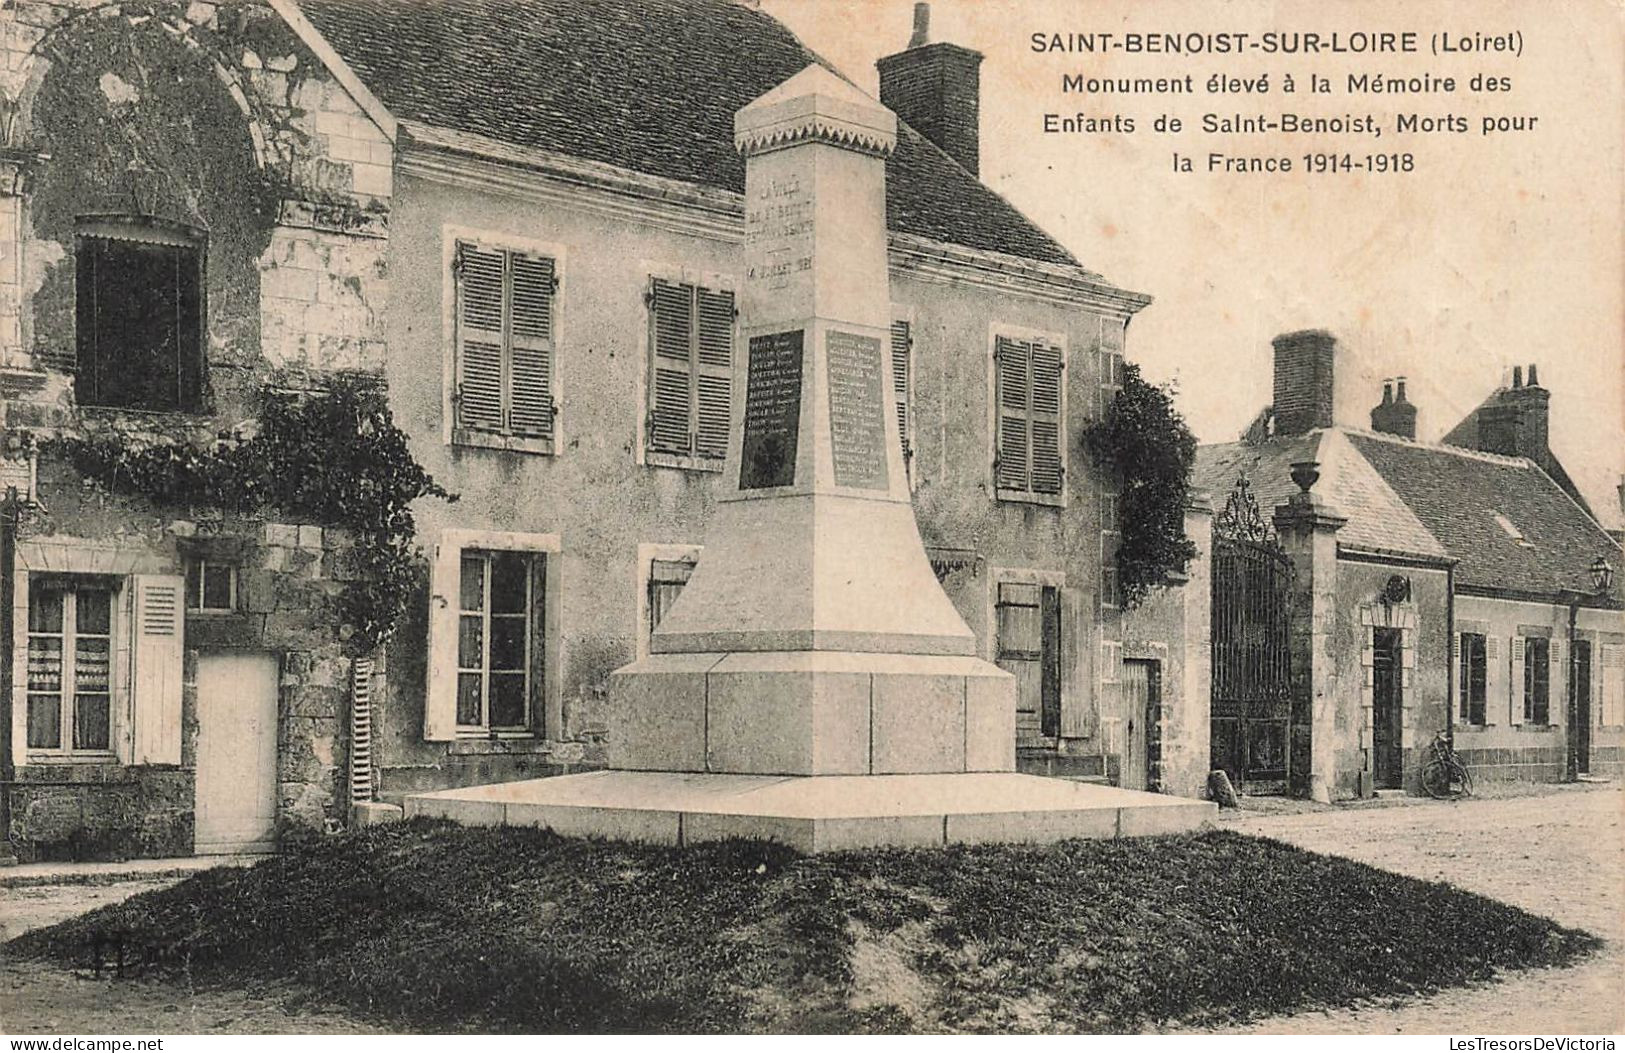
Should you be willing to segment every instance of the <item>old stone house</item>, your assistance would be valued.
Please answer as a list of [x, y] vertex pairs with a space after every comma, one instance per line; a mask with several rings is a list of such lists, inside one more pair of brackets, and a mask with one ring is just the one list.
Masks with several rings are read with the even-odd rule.
[[[386, 3], [379, 0], [270, 0], [266, 3], [24, 3], [8, 25], [0, 315], [6, 477], [29, 497], [15, 557], [11, 699], [3, 777], [10, 841], [22, 855], [173, 853], [264, 844], [284, 831], [338, 825], [356, 800], [596, 765], [615, 718], [601, 700], [607, 673], [641, 653], [704, 543], [739, 366], [734, 298], [744, 260], [743, 166], [731, 143], [733, 111], [817, 58], [761, 11], [725, 0]], [[888, 173], [894, 388], [920, 525], [940, 577], [989, 657], [1021, 678], [1018, 741], [1026, 768], [1194, 792], [1206, 764], [1206, 719], [1174, 719], [1189, 691], [1205, 705], [1205, 654], [1185, 656], [1186, 625], [1206, 611], [1203, 590], [1172, 587], [1125, 625], [1113, 587], [1114, 489], [1081, 451], [1082, 428], [1108, 404], [1120, 380], [1128, 321], [1150, 301], [1094, 273], [977, 180], [978, 55], [925, 39], [882, 64], [882, 95], [905, 122]], [[387, 650], [356, 656], [334, 604], [357, 573], [347, 533], [329, 524], [131, 495], [84, 477], [61, 443], [88, 438], [134, 449], [168, 441], [197, 449], [253, 427], [269, 395], [322, 391], [346, 375], [381, 385], [417, 460], [461, 500], [419, 502], [416, 526], [429, 566]]]
[[[1336, 338], [1318, 329], [1275, 339], [1274, 404], [1241, 441], [1199, 448], [1196, 479], [1229, 504], [1214, 524], [1214, 578], [1246, 594], [1259, 580], [1229, 573], [1233, 551], [1276, 551], [1289, 572], [1270, 585], [1283, 601], [1274, 620], [1218, 587], [1213, 595], [1212, 760], [1256, 789], [1296, 789], [1324, 800], [1360, 796], [1386, 788], [1417, 792], [1424, 750], [1435, 734], [1444, 730], [1477, 776], [1560, 780], [1569, 772], [1569, 750], [1580, 772], [1618, 773], [1625, 726], [1625, 646], [1619, 591], [1602, 596], [1591, 582], [1594, 562], [1620, 566], [1620, 548], [1590, 515], [1545, 444], [1548, 392], [1516, 382], [1492, 395], [1475, 413], [1507, 424], [1484, 429], [1478, 449], [1415, 440], [1417, 409], [1408, 399], [1403, 378], [1386, 384], [1366, 431], [1334, 419], [1341, 392]], [[1261, 647], [1279, 660], [1258, 670], [1225, 668]], [[1576, 697], [1573, 717], [1565, 709], [1571, 684]]]

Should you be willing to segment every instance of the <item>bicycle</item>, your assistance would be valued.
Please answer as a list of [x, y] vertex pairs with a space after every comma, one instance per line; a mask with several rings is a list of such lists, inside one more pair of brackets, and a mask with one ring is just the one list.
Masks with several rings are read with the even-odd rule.
[[1422, 768], [1421, 779], [1423, 789], [1433, 798], [1454, 800], [1473, 795], [1473, 784], [1471, 774], [1450, 746], [1446, 733], [1441, 731], [1435, 735]]

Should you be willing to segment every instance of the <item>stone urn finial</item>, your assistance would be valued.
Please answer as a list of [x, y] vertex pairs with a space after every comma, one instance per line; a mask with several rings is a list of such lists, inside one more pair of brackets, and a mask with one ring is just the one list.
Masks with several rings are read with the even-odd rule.
[[1320, 477], [1318, 461], [1302, 461], [1291, 464], [1291, 478], [1304, 494], [1308, 494]]

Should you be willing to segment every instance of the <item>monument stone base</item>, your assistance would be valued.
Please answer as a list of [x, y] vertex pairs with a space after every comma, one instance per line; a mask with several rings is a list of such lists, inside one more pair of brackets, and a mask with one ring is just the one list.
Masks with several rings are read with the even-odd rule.
[[765, 775], [874, 775], [1014, 771], [1016, 688], [1013, 678], [992, 664], [972, 657], [816, 651], [656, 654], [614, 672], [608, 689], [613, 708], [607, 761], [613, 769]]
[[617, 771], [611, 770], [415, 795], [405, 799], [405, 815], [449, 819], [468, 825], [539, 827], [567, 836], [594, 837], [678, 846], [734, 838], [770, 839], [806, 853], [881, 847], [930, 847], [991, 842], [1044, 843], [1076, 838], [1107, 838], [1180, 833], [1201, 829], [1217, 813], [1215, 804], [1094, 784], [1004, 772], [903, 775], [789, 776]]

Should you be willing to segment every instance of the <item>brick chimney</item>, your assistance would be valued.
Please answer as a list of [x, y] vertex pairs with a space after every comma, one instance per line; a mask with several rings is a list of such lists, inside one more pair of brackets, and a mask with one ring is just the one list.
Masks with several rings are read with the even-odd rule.
[[1391, 434], [1411, 439], [1416, 437], [1417, 408], [1409, 403], [1406, 396], [1406, 378], [1399, 377], [1384, 382], [1382, 402], [1370, 411], [1371, 429], [1376, 432]]
[[1337, 344], [1336, 337], [1326, 330], [1304, 330], [1277, 336], [1272, 342], [1274, 350], [1274, 392], [1273, 409], [1276, 435], [1298, 435], [1314, 429], [1332, 426], [1334, 403], [1334, 366]]
[[880, 102], [973, 174], [979, 173], [979, 68], [983, 54], [955, 44], [930, 42], [930, 4], [922, 2], [915, 4], [913, 33], [905, 51], [878, 59]]
[[1548, 441], [1550, 392], [1539, 384], [1536, 365], [1530, 364], [1526, 381], [1522, 367], [1514, 367], [1511, 386], [1500, 390], [1478, 412], [1478, 448], [1486, 452], [1529, 458], [1545, 466], [1550, 457]]

